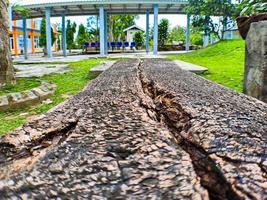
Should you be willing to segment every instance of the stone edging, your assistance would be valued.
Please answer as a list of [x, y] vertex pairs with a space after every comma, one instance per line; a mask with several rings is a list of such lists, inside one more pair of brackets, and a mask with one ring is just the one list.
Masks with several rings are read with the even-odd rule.
[[54, 93], [56, 89], [56, 85], [54, 84], [42, 81], [42, 83], [39, 87], [21, 92], [11, 93], [9, 94], [4, 96], [0, 96], [0, 111], [5, 111], [9, 109], [21, 108], [25, 106], [33, 105], [41, 102], [49, 97], [54, 94]]

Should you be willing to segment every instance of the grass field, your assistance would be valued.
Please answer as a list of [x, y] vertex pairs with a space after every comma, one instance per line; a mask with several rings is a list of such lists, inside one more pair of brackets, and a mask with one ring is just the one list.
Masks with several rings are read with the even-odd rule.
[[177, 55], [173, 55], [167, 56], [171, 59], [176, 60], [181, 60], [203, 66], [207, 67], [209, 70], [205, 73], [202, 76], [217, 83], [221, 84], [238, 92], [243, 92], [243, 85], [244, 63], [244, 56], [245, 42], [242, 40], [232, 40], [230, 41], [223, 41], [208, 47], [204, 49], [198, 50], [190, 53]]
[[9, 85], [0, 91], [0, 95], [6, 94], [6, 93], [26, 90], [37, 86], [40, 84], [40, 80], [45, 80], [49, 82], [55, 83], [57, 85], [57, 89], [54, 95], [50, 98], [53, 102], [50, 104], [40, 104], [36, 106], [28, 107], [22, 109], [11, 111], [4, 112], [0, 112], [0, 135], [8, 132], [20, 126], [26, 122], [26, 120], [35, 115], [43, 113], [62, 102], [69, 96], [74, 95], [81, 91], [90, 80], [88, 77], [88, 73], [90, 69], [100, 63], [104, 59], [91, 59], [89, 60], [85, 60], [73, 63], [70, 64], [71, 71], [64, 74], [57, 74], [49, 75], [45, 76], [40, 79], [31, 78], [19, 79], [17, 81], [17, 85], [13, 86]]

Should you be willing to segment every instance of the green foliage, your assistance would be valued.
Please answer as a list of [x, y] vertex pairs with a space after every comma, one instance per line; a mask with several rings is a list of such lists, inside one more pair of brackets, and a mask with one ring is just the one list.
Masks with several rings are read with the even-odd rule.
[[25, 90], [29, 90], [39, 86], [41, 85], [41, 82], [37, 80], [33, 79], [25, 78], [19, 78], [16, 80], [16, 84], [8, 84], [1, 88], [0, 91], [0, 96], [2, 96], [6, 95], [10, 93], [20, 92]]
[[90, 39], [89, 33], [88, 32], [83, 24], [80, 24], [79, 26], [77, 38], [76, 38], [78, 46], [81, 48], [82, 48], [84, 43], [89, 41]]
[[245, 42], [242, 40], [231, 40], [229, 41], [222, 41], [206, 48], [189, 53], [178, 55], [170, 55], [169, 58], [176, 60], [176, 59], [181, 60], [199, 65], [204, 66], [208, 68], [208, 72], [207, 72], [202, 76], [213, 81], [217, 83], [221, 84], [238, 92], [242, 92], [243, 90], [244, 63], [244, 56]]
[[76, 24], [74, 21], [72, 24], [70, 20], [67, 20], [66, 35], [66, 39], [67, 47], [69, 50], [70, 52], [71, 50], [71, 49], [75, 47], [74, 39], [74, 35], [76, 31]]
[[190, 44], [195, 45], [202, 46], [203, 44], [203, 38], [201, 30], [197, 28], [193, 27], [191, 27], [190, 32]]
[[266, 0], [243, 0], [239, 6], [240, 14], [240, 16], [249, 16], [255, 14], [263, 13], [267, 12], [267, 4]]
[[170, 24], [168, 19], [161, 19], [159, 24], [158, 27], [159, 39], [158, 37], [159, 41], [159, 45], [162, 46], [165, 44], [168, 39], [169, 31], [169, 26]]
[[142, 47], [144, 46], [145, 38], [145, 36], [143, 32], [139, 31], [137, 32], [136, 32], [133, 38], [133, 39], [136, 43], [137, 44], [137, 48]]
[[126, 34], [123, 30], [135, 24], [135, 20], [137, 16], [133, 15], [113, 15], [110, 19], [109, 17], [110, 22], [112, 19], [112, 22], [108, 24], [112, 24], [112, 28], [113, 40], [116, 41], [125, 41], [126, 39]]
[[[135, 19], [138, 17], [135, 15], [111, 15], [109, 18], [108, 24], [109, 36], [110, 34], [109, 40], [117, 41], [120, 40], [125, 40], [126, 38], [126, 34], [122, 31], [125, 29], [135, 24]], [[99, 41], [99, 20], [98, 16], [90, 16], [87, 20], [87, 26], [89, 34], [90, 39], [95, 41]]]
[[27, 8], [18, 4], [14, 4], [12, 7], [13, 11], [14, 11], [23, 17], [26, 18], [30, 16], [30, 9]]
[[[168, 36], [168, 42], [171, 43], [175, 41], [180, 41], [184, 43], [182, 44], [185, 44], [186, 38], [186, 32], [185, 28], [180, 26], [175, 26], [170, 32]], [[198, 28], [192, 27], [191, 26], [190, 33], [190, 44], [194, 45], [198, 45], [201, 46], [203, 44], [202, 33]]]
[[173, 28], [170, 32], [168, 36], [168, 42], [171, 43], [175, 41], [178, 42], [176, 41], [180, 41], [184, 43], [185, 43], [186, 37], [185, 33], [186, 34], [185, 28], [180, 26], [177, 26]]
[[[42, 47], [46, 47], [46, 20], [43, 18], [41, 22], [40, 35], [41, 33], [40, 38], [39, 45]], [[53, 30], [51, 26], [51, 41], [52, 41], [51, 45], [53, 45], [56, 39], [55, 34], [54, 35]]]
[[[220, 34], [221, 26], [222, 24], [223, 28], [222, 32], [224, 32], [225, 27], [229, 24], [233, 24], [233, 19], [238, 11], [237, 6], [238, 5], [230, 2], [232, 1], [226, 0], [189, 0], [189, 3], [186, 9], [186, 10], [189, 14], [193, 15], [192, 20], [192, 25], [201, 29], [207, 35], [211, 34], [212, 33], [216, 35], [219, 39], [221, 39]], [[220, 23], [215, 22], [211, 17], [212, 16], [222, 16], [219, 22]]]
[[99, 41], [99, 17], [97, 16], [89, 16], [91, 17], [87, 18], [87, 27], [89, 35], [89, 41]]

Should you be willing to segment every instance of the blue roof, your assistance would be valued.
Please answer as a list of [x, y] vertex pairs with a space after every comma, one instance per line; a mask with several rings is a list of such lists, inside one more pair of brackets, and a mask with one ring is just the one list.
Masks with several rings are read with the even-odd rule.
[[[41, 17], [45, 16], [45, 7], [52, 7], [52, 12], [51, 16], [54, 17], [61, 16], [64, 12], [67, 16], [90, 15], [96, 15], [99, 11], [98, 6], [103, 5], [108, 14], [145, 14], [147, 10], [153, 13], [153, 5], [158, 3], [159, 7], [159, 14], [185, 14], [184, 8], [187, 4], [189, 0], [19, 0], [17, 4], [24, 6], [30, 9], [30, 16], [34, 18]], [[15, 13], [14, 18], [17, 19], [22, 17]]]

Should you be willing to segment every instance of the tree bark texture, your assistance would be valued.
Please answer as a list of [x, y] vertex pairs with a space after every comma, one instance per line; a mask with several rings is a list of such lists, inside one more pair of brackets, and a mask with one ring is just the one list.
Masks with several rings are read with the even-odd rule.
[[69, 199], [214, 199], [218, 200], [267, 199], [266, 159], [267, 127], [266, 115], [267, 105], [253, 98], [235, 92], [213, 83], [191, 73], [181, 70], [174, 62], [158, 59], [138, 60], [134, 59], [126, 61], [119, 61], [93, 81], [79, 94], [70, 99], [65, 103], [0, 139], [0, 199], [51, 199], [56, 198]]
[[8, 30], [9, 24], [9, 20], [7, 8], [8, 8], [8, 1], [6, 0], [1, 0], [0, 3], [0, 87], [5, 84], [8, 83], [15, 83], [15, 79], [12, 61], [10, 52], [9, 43], [9, 34]]

